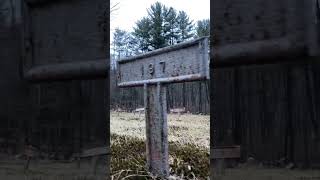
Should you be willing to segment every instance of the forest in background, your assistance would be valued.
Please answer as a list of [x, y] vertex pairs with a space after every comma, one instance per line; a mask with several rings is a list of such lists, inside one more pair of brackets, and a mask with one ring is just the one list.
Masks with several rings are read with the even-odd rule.
[[[136, 24], [132, 32], [130, 32], [120, 29], [115, 29], [110, 47], [111, 51], [110, 57], [111, 61], [110, 80], [110, 89], [111, 93], [110, 102], [110, 108], [113, 109], [120, 108], [129, 111], [131, 111], [137, 108], [143, 107], [143, 91], [142, 87], [128, 88], [117, 88], [116, 69], [116, 63], [118, 60], [168, 46], [193, 39], [205, 36], [209, 36], [210, 28], [210, 23], [209, 19], [200, 20], [196, 22], [193, 22], [185, 11], [178, 11], [172, 7], [168, 7], [158, 2], [147, 9], [147, 15], [136, 22]], [[209, 101], [209, 80], [207, 81], [188, 82], [175, 84], [169, 84], [167, 92], [167, 104], [168, 109], [185, 107], [190, 113], [196, 113], [209, 114], [210, 110]]]

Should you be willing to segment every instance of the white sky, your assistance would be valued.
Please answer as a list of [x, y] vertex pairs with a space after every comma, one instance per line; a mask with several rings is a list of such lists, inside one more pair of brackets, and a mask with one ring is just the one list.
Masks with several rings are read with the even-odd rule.
[[110, 20], [110, 42], [112, 42], [114, 29], [118, 27], [118, 28], [123, 29], [128, 31], [132, 31], [135, 24], [139, 20], [143, 17], [147, 15], [147, 8], [150, 8], [151, 5], [158, 1], [167, 6], [168, 7], [172, 7], [178, 11], [181, 10], [185, 11], [189, 15], [190, 19], [196, 22], [197, 20], [208, 19], [210, 18], [210, 0], [111, 0], [110, 8], [117, 3], [119, 3], [116, 8], [117, 10], [111, 13]]

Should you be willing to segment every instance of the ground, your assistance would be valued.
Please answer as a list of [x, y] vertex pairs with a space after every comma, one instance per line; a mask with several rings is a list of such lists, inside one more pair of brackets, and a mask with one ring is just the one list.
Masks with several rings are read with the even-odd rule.
[[[196, 179], [208, 179], [209, 175], [209, 134], [210, 130], [209, 122], [210, 116], [186, 114], [180, 116], [175, 114], [168, 114], [169, 134], [169, 147], [171, 175], [177, 179]], [[111, 164], [112, 176], [114, 180], [125, 178], [129, 179], [153, 179], [145, 170], [145, 124], [144, 115], [123, 112], [119, 113], [115, 112], [111, 112], [111, 120], [110, 124], [111, 128], [112, 154]], [[49, 161], [31, 161], [30, 168], [25, 172], [23, 169], [25, 161], [8, 159], [0, 161], [0, 179], [9, 180], [21, 179], [32, 180], [87, 180], [106, 179], [107, 167], [99, 166], [96, 175], [92, 175], [92, 171], [89, 160], [82, 160], [79, 168], [75, 162]], [[309, 170], [278, 168], [270, 168], [262, 167], [258, 165], [248, 166], [244, 164], [240, 164], [238, 168], [227, 169], [221, 174], [213, 176], [215, 180], [234, 180], [232, 179], [244, 180], [320, 180], [320, 169]], [[103, 164], [103, 160], [99, 163]]]
[[[209, 149], [210, 143], [210, 116], [206, 115], [180, 114], [182, 115], [174, 114], [168, 114], [168, 127], [169, 125], [168, 133], [169, 135], [168, 140], [172, 142], [178, 142], [184, 144], [190, 143], [205, 147]], [[146, 135], [145, 121], [144, 114], [132, 113], [120, 112], [122, 113], [111, 112], [111, 119], [110, 124], [111, 130], [111, 134], [124, 135], [135, 137], [139, 138], [144, 140]]]
[[[187, 179], [191, 179], [195, 178], [201, 179], [205, 179], [209, 178], [209, 162], [210, 120], [210, 116], [206, 115], [200, 115], [184, 114], [180, 115], [176, 114], [168, 114], [168, 125], [169, 159], [170, 169], [172, 177]], [[111, 121], [110, 121], [112, 149], [111, 168], [111, 173], [114, 179], [120, 179], [129, 176], [137, 178], [138, 176], [142, 179], [152, 179], [152, 178], [145, 168], [146, 161], [145, 152], [145, 121], [144, 114], [137, 114], [122, 112], [111, 112]]]
[[233, 179], [242, 180], [320, 180], [320, 170], [310, 170], [312, 169], [306, 170], [297, 169], [275, 168], [263, 168], [258, 166], [254, 166], [254, 167], [247, 168], [241, 167], [229, 169], [226, 169], [224, 173], [219, 175], [215, 175], [214, 178], [216, 180], [235, 180]]
[[[171, 174], [184, 179], [194, 179], [194, 175], [198, 179], [208, 179], [209, 160], [210, 116], [186, 114], [180, 116], [175, 114], [168, 114], [169, 134], [169, 147]], [[134, 174], [135, 176], [130, 176], [137, 178], [139, 174], [140, 179], [151, 179], [148, 173], [146, 173], [144, 168], [145, 160], [145, 122], [143, 112], [141, 115], [137, 114], [122, 112], [111, 112], [111, 117], [112, 151], [113, 155], [111, 167], [114, 179], [120, 179]], [[297, 169], [292, 169], [269, 167], [263, 167], [259, 165], [248, 166], [244, 163], [235, 168], [225, 169], [224, 173], [214, 175], [215, 180], [277, 180], [320, 180], [320, 170], [314, 169], [305, 170]]]
[[22, 179], [29, 180], [106, 180], [106, 167], [101, 165], [97, 169], [96, 176], [92, 172], [90, 163], [85, 161], [81, 163], [79, 168], [76, 163], [67, 162], [63, 162], [45, 161], [46, 160], [38, 161], [31, 161], [30, 165], [28, 170], [24, 171], [24, 165], [25, 161], [19, 160], [8, 159], [7, 161], [0, 161], [0, 180], [18, 180]]

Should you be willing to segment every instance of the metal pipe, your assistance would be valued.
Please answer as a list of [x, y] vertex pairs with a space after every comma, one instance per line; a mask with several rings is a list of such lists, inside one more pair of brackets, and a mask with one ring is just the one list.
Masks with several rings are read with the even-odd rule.
[[95, 79], [106, 78], [108, 74], [109, 68], [109, 64], [108, 64], [106, 59], [104, 60], [99, 60], [80, 62], [65, 63], [49, 65], [42, 65], [32, 68], [28, 71], [27, 71], [25, 75], [25, 79], [26, 79], [33, 82], [44, 81], [58, 81], [65, 80], [88, 79]]

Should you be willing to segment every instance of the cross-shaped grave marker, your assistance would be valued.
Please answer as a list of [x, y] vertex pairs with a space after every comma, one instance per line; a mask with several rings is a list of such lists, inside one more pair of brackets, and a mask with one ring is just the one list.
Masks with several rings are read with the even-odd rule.
[[146, 145], [147, 167], [150, 172], [156, 175], [163, 177], [169, 176], [168, 151], [168, 137], [167, 114], [166, 88], [167, 84], [190, 81], [196, 81], [209, 79], [208, 37], [201, 38], [156, 50], [140, 55], [121, 60], [117, 62], [118, 78], [118, 87], [125, 87], [144, 86], [144, 100], [146, 124]]

